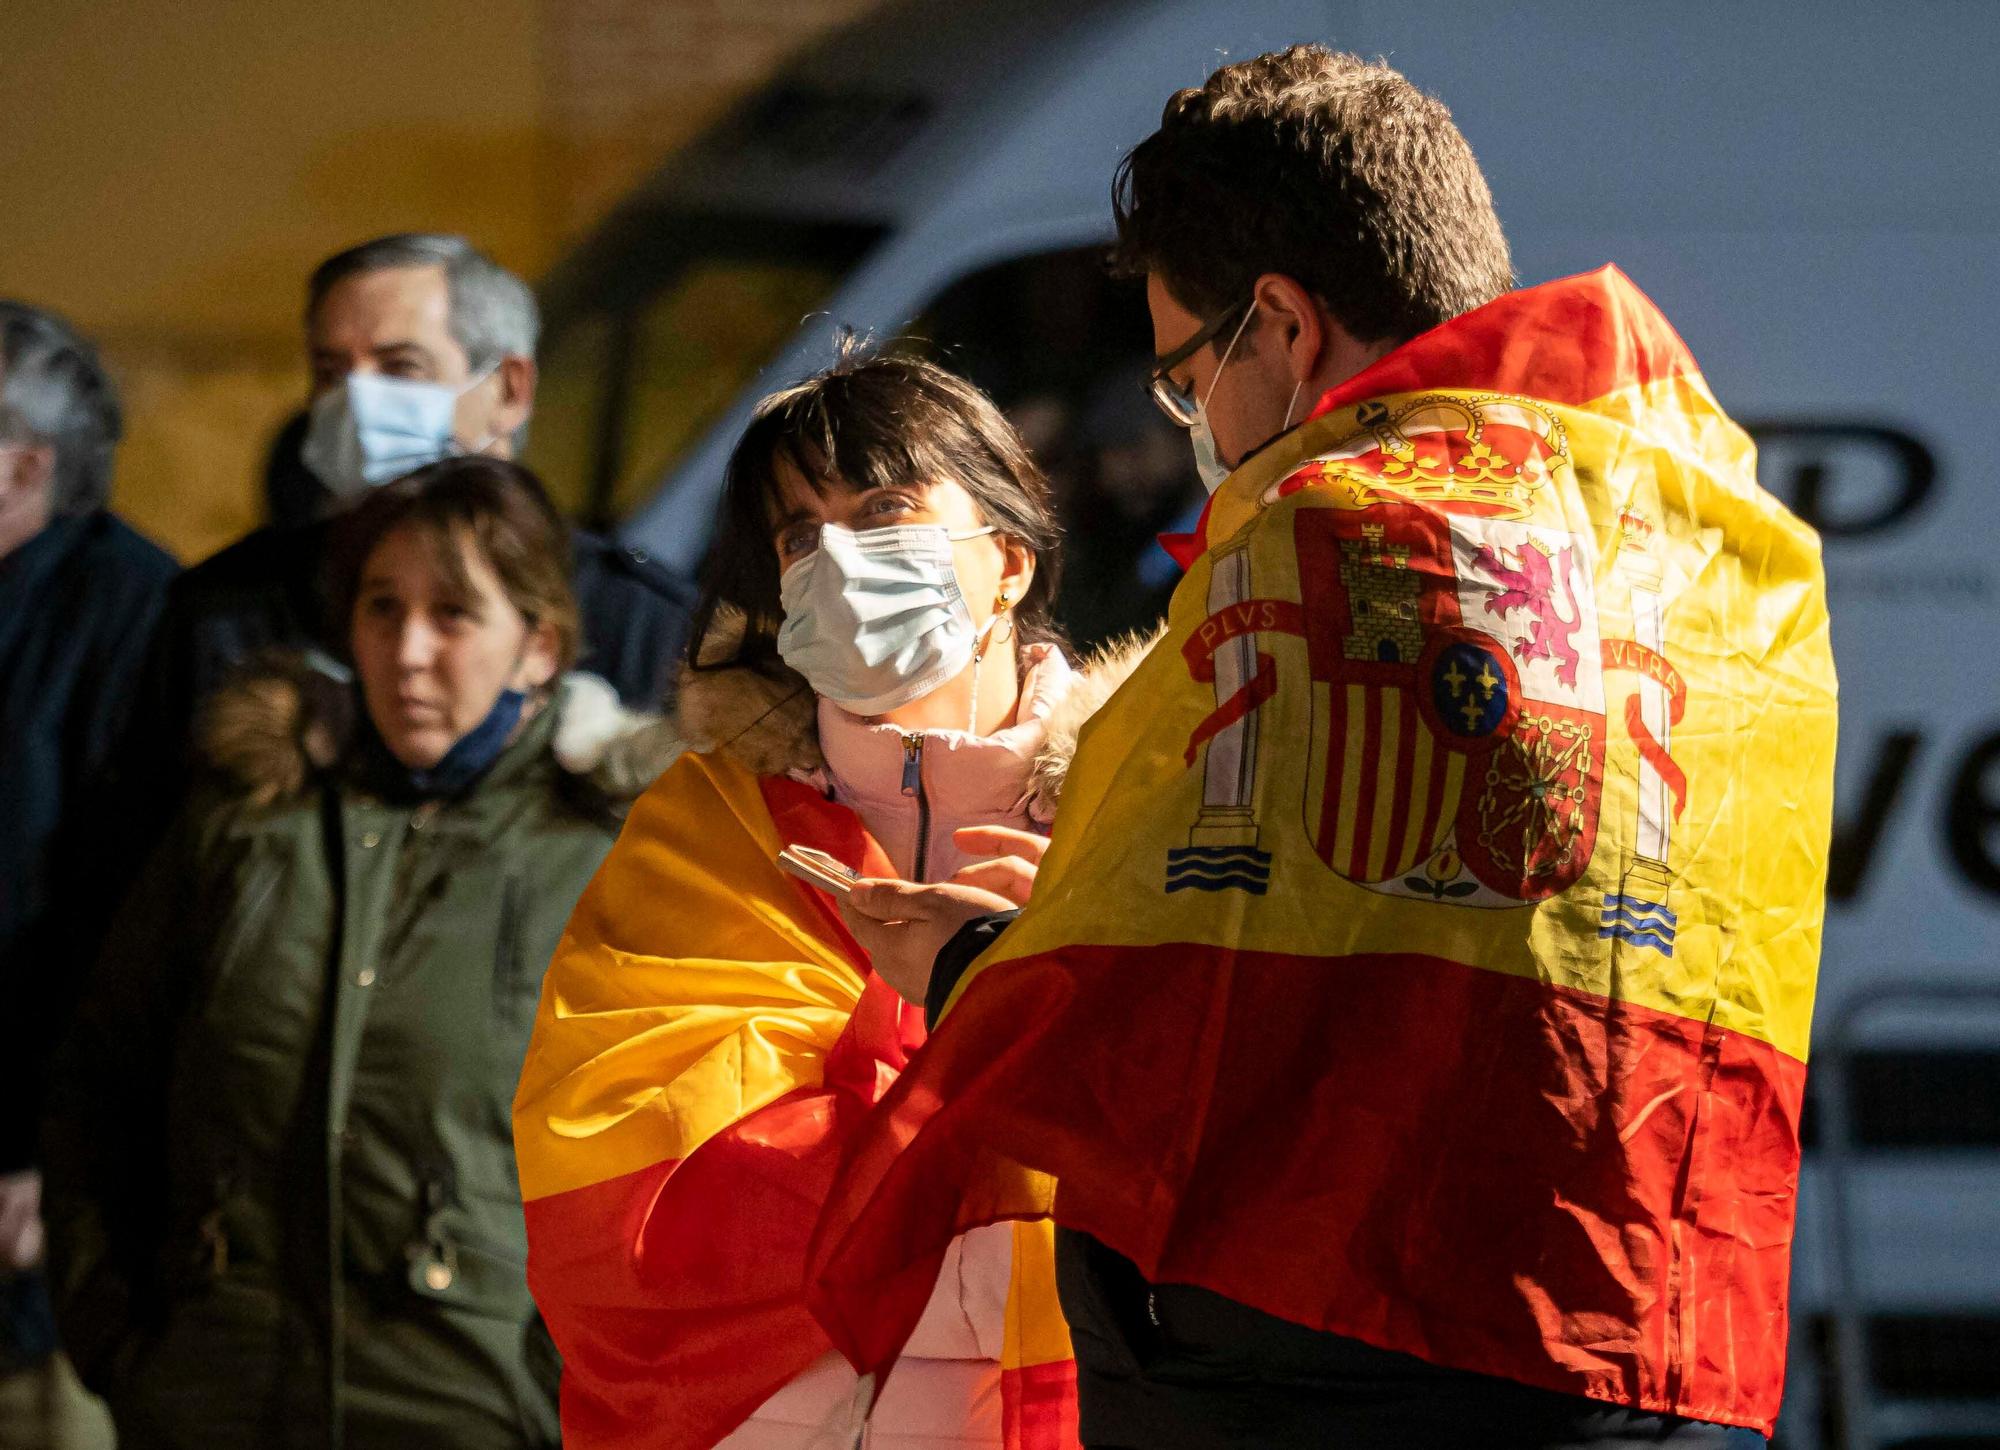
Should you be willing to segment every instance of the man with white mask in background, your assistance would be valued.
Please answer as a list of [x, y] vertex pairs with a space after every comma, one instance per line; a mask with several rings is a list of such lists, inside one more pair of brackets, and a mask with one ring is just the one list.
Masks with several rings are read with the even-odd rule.
[[[412, 232], [376, 238], [331, 256], [310, 275], [304, 319], [311, 399], [300, 459], [325, 488], [320, 518], [305, 524], [264, 526], [181, 576], [171, 592], [142, 686], [135, 736], [120, 760], [121, 797], [149, 839], [164, 823], [185, 789], [187, 746], [200, 705], [243, 660], [271, 648], [311, 648], [325, 639], [320, 576], [329, 520], [382, 484], [447, 455], [477, 453], [512, 459], [524, 438], [536, 397], [538, 310], [528, 286], [457, 235]], [[692, 588], [641, 553], [579, 530], [573, 534], [575, 582], [585, 643], [579, 667], [608, 679], [628, 705], [657, 709], [671, 689], [685, 641]]]

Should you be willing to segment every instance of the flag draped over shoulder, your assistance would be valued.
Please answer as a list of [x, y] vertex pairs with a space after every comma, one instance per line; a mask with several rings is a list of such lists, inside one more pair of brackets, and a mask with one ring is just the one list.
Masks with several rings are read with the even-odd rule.
[[1830, 822], [1836, 698], [1816, 537], [1756, 485], [1750, 440], [1725, 417], [1666, 319], [1616, 270], [1606, 270], [1510, 294], [1405, 345], [1323, 399], [1311, 420], [1240, 468], [1215, 496], [1162, 643], [1086, 729], [1031, 905], [963, 979], [921, 1060], [885, 1097], [830, 1199], [813, 1247], [814, 1309], [857, 1365], [892, 1354], [937, 1246], [962, 1224], [1046, 1212], [1130, 1257], [1151, 1280], [1200, 1285], [1286, 1319], [1448, 1365], [1659, 1412], [1770, 1429], [1782, 1384], [1800, 1113]]
[[[636, 805], [616, 848], [580, 902], [549, 969], [515, 1107], [516, 1146], [530, 1240], [529, 1285], [565, 1361], [562, 1414], [566, 1443], [588, 1450], [691, 1450], [712, 1445], [831, 1346], [804, 1306], [807, 1242], [843, 1149], [923, 1040], [922, 1017], [873, 976], [826, 895], [780, 872], [773, 861], [783, 844], [809, 843], [874, 876], [894, 873], [855, 815], [794, 780], [757, 777], [720, 754], [684, 756]], [[1074, 1442], [1074, 1372], [1053, 1291], [1052, 1252], [1045, 1225], [1017, 1227], [1002, 1380], [1010, 1450], [1053, 1450]]]

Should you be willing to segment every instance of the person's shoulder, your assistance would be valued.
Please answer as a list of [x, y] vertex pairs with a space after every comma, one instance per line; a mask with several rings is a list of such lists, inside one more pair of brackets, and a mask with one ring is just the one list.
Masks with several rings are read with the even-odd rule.
[[85, 525], [85, 545], [92, 557], [92, 563], [114, 566], [122, 578], [130, 582], [153, 587], [162, 586], [179, 572], [179, 565], [170, 553], [113, 512], [102, 510], [90, 516]]
[[574, 565], [578, 594], [612, 589], [631, 597], [650, 597], [683, 613], [693, 610], [697, 592], [693, 583], [653, 558], [643, 547], [630, 545], [579, 528], [572, 531]]
[[261, 809], [310, 799], [347, 756], [358, 720], [351, 680], [308, 651], [261, 655], [254, 667], [241, 670], [207, 700], [196, 723], [195, 742], [205, 782], [217, 800], [245, 801]]
[[167, 590], [167, 614], [184, 628], [197, 628], [200, 621], [247, 616], [260, 617], [277, 608], [299, 588], [300, 581], [317, 579], [328, 533], [324, 523], [293, 527], [263, 526], [175, 576]]
[[299, 526], [263, 525], [183, 572], [176, 583], [176, 593], [193, 598], [212, 592], [234, 592], [289, 583], [301, 568], [316, 568], [325, 546], [327, 528], [321, 523]]
[[552, 708], [556, 717], [548, 748], [559, 772], [558, 800], [570, 811], [615, 836], [629, 809], [687, 750], [672, 717], [625, 705], [609, 682], [586, 672], [572, 671], [558, 683]]
[[66, 616], [65, 627], [98, 641], [95, 647], [117, 649], [134, 637], [142, 637], [171, 589], [180, 567], [170, 554], [107, 510], [76, 519], [61, 568], [62, 586], [50, 597], [54, 608]]

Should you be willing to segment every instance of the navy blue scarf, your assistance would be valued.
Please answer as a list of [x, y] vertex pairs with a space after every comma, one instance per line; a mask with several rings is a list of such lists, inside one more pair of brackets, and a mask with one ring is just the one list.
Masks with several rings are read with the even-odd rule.
[[363, 708], [360, 716], [366, 724], [368, 776], [392, 799], [421, 800], [458, 797], [471, 789], [493, 766], [507, 746], [521, 720], [527, 699], [524, 691], [504, 688], [486, 716], [470, 731], [458, 740], [435, 765], [424, 769], [407, 766], [397, 759], [384, 743]]

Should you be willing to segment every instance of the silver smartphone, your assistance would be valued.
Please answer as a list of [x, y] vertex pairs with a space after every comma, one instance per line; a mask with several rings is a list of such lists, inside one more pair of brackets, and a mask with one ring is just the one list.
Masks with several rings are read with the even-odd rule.
[[857, 873], [829, 854], [808, 846], [794, 844], [783, 848], [777, 858], [777, 865], [791, 874], [817, 887], [838, 895], [847, 895], [860, 879]]

